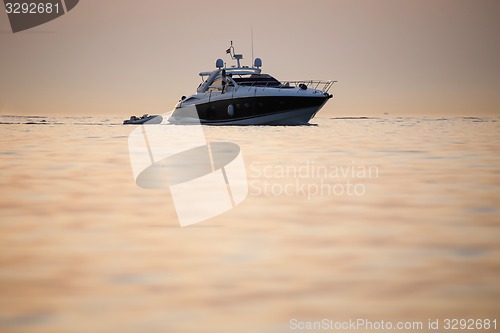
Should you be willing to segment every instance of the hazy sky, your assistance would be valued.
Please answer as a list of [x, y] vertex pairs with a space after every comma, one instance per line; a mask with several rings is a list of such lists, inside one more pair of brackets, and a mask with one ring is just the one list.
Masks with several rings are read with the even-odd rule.
[[244, 64], [251, 63], [251, 25], [254, 32], [254, 55], [263, 58], [263, 70], [282, 80], [315, 79], [331, 79], [340, 81], [330, 90], [335, 96], [320, 113], [333, 116], [377, 116], [385, 113], [407, 115], [500, 115], [500, 1], [431, 0], [427, 1], [304, 1], [177, 1], [153, 0], [135, 1], [113, 0], [82, 0], [72, 11], [49, 23], [23, 32], [12, 34], [5, 12], [0, 12], [0, 114], [117, 114], [126, 118], [132, 114], [161, 113], [171, 110], [181, 95], [192, 95], [200, 81], [199, 71], [213, 70], [217, 57], [231, 62], [225, 51], [232, 39], [237, 52], [245, 54]]

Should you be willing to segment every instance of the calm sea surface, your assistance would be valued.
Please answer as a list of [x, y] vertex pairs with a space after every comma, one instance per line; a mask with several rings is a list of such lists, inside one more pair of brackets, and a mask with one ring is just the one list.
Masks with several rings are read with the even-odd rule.
[[[427, 332], [429, 320], [438, 321], [442, 332], [445, 318], [496, 319], [500, 331], [500, 118], [314, 118], [316, 125], [293, 127], [203, 127], [209, 141], [229, 141], [239, 145], [245, 162], [249, 194], [241, 204], [220, 216], [181, 229], [169, 189], [144, 189], [134, 184], [128, 152], [128, 136], [135, 127], [121, 125], [121, 117], [38, 117], [0, 116], [0, 332], [289, 332], [302, 325], [325, 319], [336, 322], [361, 319], [376, 322], [421, 322]], [[374, 331], [361, 326], [358, 331]], [[331, 332], [347, 331], [333, 328]]]

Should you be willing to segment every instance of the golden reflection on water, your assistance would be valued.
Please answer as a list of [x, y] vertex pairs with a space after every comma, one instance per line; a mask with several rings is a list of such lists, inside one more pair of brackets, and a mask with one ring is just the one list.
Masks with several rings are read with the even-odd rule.
[[[284, 127], [204, 127], [206, 137], [211, 141], [223, 140], [239, 144], [246, 162], [250, 193], [243, 203], [223, 215], [187, 228], [180, 228], [169, 191], [137, 188], [131, 174], [126, 137], [133, 128], [119, 125], [121, 119], [79, 118], [48, 119], [45, 125], [38, 118], [2, 117], [0, 148], [0, 332], [290, 332], [290, 319], [306, 321], [327, 319], [344, 320], [360, 318], [390, 321], [423, 321], [448, 318], [492, 318], [498, 316], [500, 293], [500, 177], [500, 131], [498, 119], [453, 118], [445, 119], [396, 118], [378, 119], [314, 119], [318, 126]], [[347, 181], [359, 190], [357, 194], [327, 192], [334, 186], [345, 189]], [[377, 170], [369, 176], [345, 171], [350, 166], [358, 172], [371, 166]], [[313, 175], [312, 165], [329, 173]]]

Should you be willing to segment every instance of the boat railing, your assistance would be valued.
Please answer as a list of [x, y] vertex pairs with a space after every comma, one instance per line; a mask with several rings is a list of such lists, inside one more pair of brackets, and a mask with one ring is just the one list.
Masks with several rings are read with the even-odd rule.
[[322, 91], [322, 92], [327, 93], [332, 86], [337, 81], [327, 80], [307, 80], [303, 81], [282, 81], [280, 85], [285, 86], [300, 87], [301, 84], [305, 85], [308, 88], [310, 88]]
[[281, 81], [278, 85], [276, 81], [270, 81], [266, 82], [260, 81], [246, 81], [242, 83], [236, 83], [240, 86], [260, 88], [264, 89], [269, 88], [285, 89], [302, 88], [300, 87], [310, 88], [322, 91], [323, 93], [327, 93], [332, 86], [337, 81], [329, 80], [302, 80], [298, 81]]

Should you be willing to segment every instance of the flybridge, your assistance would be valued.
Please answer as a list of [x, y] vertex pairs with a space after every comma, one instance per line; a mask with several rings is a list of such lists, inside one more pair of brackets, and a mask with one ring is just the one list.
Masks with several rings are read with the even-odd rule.
[[[215, 67], [220, 70], [225, 69], [228, 74], [238, 74], [242, 75], [247, 74], [261, 74], [262, 60], [259, 58], [255, 58], [253, 67], [245, 66], [241, 66], [240, 60], [244, 59], [242, 54], [235, 54], [233, 43], [231, 40], [231, 46], [225, 52], [231, 55], [231, 59], [236, 60], [237, 64], [230, 67], [227, 67], [223, 60], [219, 58], [216, 61]], [[214, 71], [208, 71], [204, 72], [200, 72], [199, 75], [203, 77], [203, 76], [207, 76], [211, 75]]]
[[217, 70], [213, 71], [200, 72], [199, 74], [202, 78], [202, 82], [197, 91], [200, 92], [205, 92], [214, 81], [221, 76], [222, 68], [233, 80], [229, 82], [237, 87], [239, 85], [265, 88], [269, 87], [281, 89], [300, 88], [298, 91], [307, 89], [309, 87], [314, 89], [323, 93], [327, 93], [336, 81], [314, 80], [279, 81], [270, 75], [266, 74], [261, 74], [262, 61], [259, 57], [254, 59], [254, 67], [241, 66], [240, 60], [244, 58], [242, 54], [235, 54], [233, 43], [231, 40], [231, 46], [225, 51], [230, 55], [232, 59], [237, 61], [237, 66], [227, 67], [222, 59], [216, 59], [216, 66]]
[[[244, 67], [240, 68], [224, 68], [228, 74], [238, 74], [242, 75], [247, 74], [259, 74], [261, 73], [261, 69], [257, 68]], [[208, 76], [214, 72], [212, 71], [208, 71], [204, 72], [200, 72], [199, 75], [203, 77], [204, 76]]]

